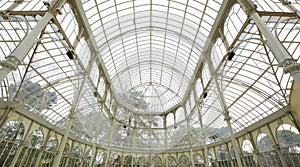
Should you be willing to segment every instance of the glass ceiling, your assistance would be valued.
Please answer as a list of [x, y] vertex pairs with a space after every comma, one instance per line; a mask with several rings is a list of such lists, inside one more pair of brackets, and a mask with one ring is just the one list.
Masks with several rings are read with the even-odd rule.
[[[104, 1], [100, 2], [92, 1], [84, 1], [82, 4], [95, 39], [102, 59], [109, 75], [113, 90], [119, 101], [123, 101], [127, 107], [134, 111], [143, 112], [164, 112], [182, 102], [186, 93], [187, 93], [197, 64], [201, 58], [201, 54], [208, 35], [203, 29], [210, 29], [220, 6], [219, 2], [212, 1], [207, 3], [192, 1], [168, 1], [154, 0], [152, 1]], [[208, 16], [207, 11], [211, 11]]]
[[[229, 112], [234, 133], [241, 131], [288, 105], [290, 92], [293, 81], [289, 75], [285, 74], [269, 48], [264, 42], [264, 37], [255, 24], [243, 11], [241, 6], [228, 1], [216, 0], [199, 1], [195, 0], [126, 0], [122, 1], [74, 0], [64, 5], [60, 13], [52, 19], [36, 38], [36, 42], [17, 69], [9, 74], [1, 84], [1, 103], [13, 102], [36, 114], [41, 118], [64, 129], [72, 111], [76, 115], [71, 130], [72, 134], [88, 141], [94, 141], [101, 147], [119, 150], [149, 152], [194, 148], [222, 140], [230, 135], [224, 117], [223, 100]], [[0, 4], [0, 61], [5, 60], [28, 34], [36, 27], [47, 11], [48, 4], [38, 0], [26, 0], [22, 1], [2, 0]], [[279, 40], [295, 60], [299, 61], [300, 44], [299, 21], [293, 11], [278, 0], [270, 1], [262, 0], [254, 2], [261, 17], [269, 29]], [[226, 56], [231, 49], [236, 55], [229, 61]], [[299, 9], [299, 1], [292, 0], [290, 4]], [[69, 50], [75, 58], [70, 57]], [[217, 92], [219, 86], [222, 92]]]

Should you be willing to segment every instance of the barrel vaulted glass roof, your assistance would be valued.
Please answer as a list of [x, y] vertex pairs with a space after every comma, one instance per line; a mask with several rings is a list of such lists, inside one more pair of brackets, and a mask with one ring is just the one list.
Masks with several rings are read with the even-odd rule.
[[[34, 39], [35, 43], [19, 64], [17, 70], [10, 72], [1, 84], [1, 105], [17, 105], [37, 115], [40, 119], [45, 120], [63, 129], [66, 128], [67, 122], [75, 115], [71, 130], [72, 135], [91, 142], [95, 142], [101, 147], [125, 151], [158, 152], [199, 147], [226, 139], [229, 135], [228, 125], [224, 120], [224, 114], [228, 110], [234, 134], [239, 132], [289, 105], [289, 99], [293, 78], [289, 75], [284, 73], [273, 53], [265, 42], [265, 37], [254, 22], [235, 1], [212, 0], [122, 0], [75, 0], [66, 2], [60, 10], [54, 9], [60, 13], [55, 15]], [[44, 17], [60, 0], [47, 1], [31, 0], [18, 1], [12, 0], [1, 0], [0, 5], [0, 61], [8, 59], [19, 45], [38, 26]], [[288, 7], [279, 0], [261, 0], [252, 2], [257, 5], [257, 11], [268, 29], [281, 42], [292, 58], [299, 62], [300, 50], [299, 18], [294, 12], [292, 7]], [[290, 5], [296, 8], [300, 7], [299, 1], [291, 0]], [[232, 58], [228, 59], [229, 53], [235, 53]]]
[[[220, 7], [220, 1], [203, 2], [191, 1], [166, 1], [155, 0], [151, 1], [85, 1], [81, 4], [87, 14], [87, 18], [99, 49], [99, 53], [103, 61], [116, 96], [120, 101], [124, 101], [130, 108], [138, 111], [163, 112], [181, 103], [189, 89], [197, 64], [201, 60], [204, 43], [207, 41], [208, 30], [212, 28], [213, 20], [217, 17], [217, 12]], [[145, 101], [146, 105], [138, 104], [132, 98], [133, 94], [137, 94], [137, 98], [141, 98]]]

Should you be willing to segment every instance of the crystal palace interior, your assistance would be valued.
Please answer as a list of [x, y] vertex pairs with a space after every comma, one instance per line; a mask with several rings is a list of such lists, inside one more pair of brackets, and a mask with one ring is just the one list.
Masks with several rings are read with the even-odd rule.
[[0, 164], [4, 167], [176, 167], [300, 167], [300, 162], [300, 29], [300, 0], [91, 0], [0, 0]]

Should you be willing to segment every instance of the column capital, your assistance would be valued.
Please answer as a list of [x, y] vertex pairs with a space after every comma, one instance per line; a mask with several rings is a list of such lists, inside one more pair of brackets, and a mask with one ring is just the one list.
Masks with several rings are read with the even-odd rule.
[[10, 71], [15, 70], [13, 71], [17, 70], [18, 64], [20, 64], [20, 60], [16, 57], [12, 55], [11, 55], [7, 57], [6, 56], [6, 60], [0, 61], [0, 65], [4, 68]]
[[73, 111], [75, 110], [71, 110], [69, 116], [70, 119], [74, 119], [75, 118], [75, 114], [77, 114]]
[[295, 61], [291, 59], [286, 59], [286, 60], [281, 63], [281, 64], [283, 67], [283, 71], [285, 74], [290, 73], [292, 76], [295, 73], [299, 73], [300, 71], [300, 64]]
[[238, 0], [238, 1], [243, 8], [244, 12], [249, 16], [250, 16], [252, 12], [256, 12], [257, 7], [252, 1], [246, 0]]
[[230, 121], [231, 120], [231, 116], [230, 118], [229, 113], [224, 113], [224, 120], [226, 121]]

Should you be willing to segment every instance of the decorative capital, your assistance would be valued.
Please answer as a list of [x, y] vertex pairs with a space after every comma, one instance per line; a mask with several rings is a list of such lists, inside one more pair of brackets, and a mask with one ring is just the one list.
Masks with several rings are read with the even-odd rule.
[[7, 58], [6, 56], [6, 60], [0, 61], [0, 65], [8, 70], [15, 70], [13, 71], [17, 70], [18, 64], [20, 64], [20, 60], [14, 56], [8, 56]]
[[224, 120], [226, 121], [230, 121], [231, 120], [231, 116], [230, 118], [229, 113], [224, 113]]
[[291, 59], [289, 59], [285, 60], [282, 64], [283, 68], [283, 70], [285, 74], [290, 73], [291, 75], [295, 73], [300, 72], [300, 64], [296, 62]]
[[73, 111], [71, 111], [69, 115], [70, 120], [71, 119], [74, 119], [75, 117], [75, 112]]

